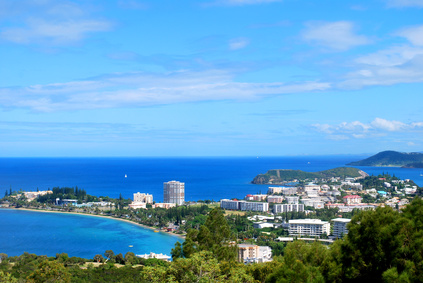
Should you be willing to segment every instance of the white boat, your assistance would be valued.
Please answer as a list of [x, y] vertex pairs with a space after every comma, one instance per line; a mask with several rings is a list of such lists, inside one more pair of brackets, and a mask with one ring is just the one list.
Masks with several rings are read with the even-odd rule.
[[127, 174], [126, 173], [124, 177], [127, 178]]

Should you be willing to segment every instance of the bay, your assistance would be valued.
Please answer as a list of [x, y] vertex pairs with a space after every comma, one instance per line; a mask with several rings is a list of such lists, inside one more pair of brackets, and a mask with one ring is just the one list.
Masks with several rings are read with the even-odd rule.
[[133, 224], [109, 218], [62, 213], [38, 212], [9, 209], [0, 209], [0, 253], [5, 253], [11, 256], [18, 256], [25, 252], [34, 253], [38, 255], [54, 256], [58, 253], [66, 253], [70, 256], [74, 256], [92, 259], [97, 254], [103, 254], [107, 250], [113, 250], [115, 254], [130, 252], [141, 254], [153, 252], [158, 253], [170, 254], [171, 249], [180, 238], [163, 232], [156, 233], [152, 230]]
[[[0, 195], [11, 189], [28, 191], [45, 190], [49, 188], [66, 186], [84, 188], [90, 195], [117, 197], [121, 194], [125, 198], [133, 198], [133, 193], [140, 192], [152, 194], [156, 202], [163, 202], [163, 182], [177, 180], [185, 183], [187, 201], [212, 199], [217, 201], [224, 198], [243, 198], [246, 194], [263, 193], [267, 192], [268, 185], [254, 185], [250, 183], [257, 174], [273, 169], [295, 169], [314, 172], [342, 166], [352, 161], [360, 160], [368, 156], [339, 156], [262, 157], [171, 158], [0, 158]], [[0, 251], [12, 255], [20, 255], [25, 251], [49, 255], [65, 252], [72, 256], [92, 257], [98, 253], [102, 254], [107, 249], [113, 249], [115, 253], [131, 251], [138, 253], [161, 252], [169, 254], [177, 239], [171, 237], [168, 244], [156, 233], [138, 226], [109, 219], [99, 219], [87, 216], [54, 214], [5, 210], [0, 210]], [[413, 179], [419, 186], [423, 186], [422, 170], [390, 167], [357, 167], [372, 175], [387, 173], [393, 174], [402, 179]], [[154, 244], [157, 237], [158, 245]], [[136, 238], [130, 237], [138, 234]], [[133, 249], [128, 246], [133, 245]]]

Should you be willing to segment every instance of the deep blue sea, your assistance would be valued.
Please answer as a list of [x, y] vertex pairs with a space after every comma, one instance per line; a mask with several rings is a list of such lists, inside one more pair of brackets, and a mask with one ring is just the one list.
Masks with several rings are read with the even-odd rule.
[[[287, 157], [199, 158], [0, 158], [0, 194], [4, 195], [5, 191], [9, 189], [31, 191], [44, 190], [58, 186], [78, 187], [86, 190], [89, 195], [103, 196], [132, 198], [134, 193], [139, 192], [152, 194], [156, 202], [163, 201], [163, 182], [174, 180], [185, 182], [186, 201], [212, 199], [217, 201], [223, 198], [242, 198], [247, 194], [267, 191], [268, 185], [254, 185], [249, 182], [257, 175], [271, 169], [298, 169], [308, 171], [318, 171], [343, 166], [348, 162], [360, 160], [368, 156], [349, 156], [317, 156]], [[114, 220], [75, 215], [52, 214], [6, 210], [0, 210], [0, 251], [10, 255], [20, 255], [25, 251], [52, 256], [59, 252], [65, 252], [72, 256], [78, 256], [91, 258], [98, 253], [103, 253], [107, 249], [113, 249], [115, 253], [131, 251], [135, 253], [163, 252], [169, 254], [170, 250], [178, 239], [168, 235], [163, 235], [129, 224]], [[415, 181], [419, 186], [423, 186], [422, 170], [387, 167], [358, 167], [369, 174], [391, 173], [403, 179], [409, 178]]]

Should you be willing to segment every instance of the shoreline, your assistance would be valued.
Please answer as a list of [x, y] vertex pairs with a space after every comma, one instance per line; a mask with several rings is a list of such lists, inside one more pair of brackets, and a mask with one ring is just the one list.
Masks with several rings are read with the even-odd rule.
[[[0, 207], [0, 209], [7, 209], [29, 211], [36, 212], [51, 213], [55, 213], [70, 214], [77, 215], [90, 216], [103, 218], [115, 220], [124, 222], [138, 226], [142, 228], [151, 230], [156, 231], [157, 231], [157, 229], [143, 224], [137, 223], [127, 219], [123, 219], [110, 216], [92, 214], [77, 212], [53, 211], [41, 209], [29, 208], [22, 208], [8, 207], [6, 208]], [[159, 233], [160, 233], [180, 238], [184, 240], [185, 240], [185, 236], [183, 235], [173, 233], [163, 232], [159, 230], [158, 229]]]

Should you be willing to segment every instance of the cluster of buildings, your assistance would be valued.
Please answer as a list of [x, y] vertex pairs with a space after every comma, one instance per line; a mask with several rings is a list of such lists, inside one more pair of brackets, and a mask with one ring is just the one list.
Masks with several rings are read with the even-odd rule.
[[163, 203], [155, 203], [153, 200], [153, 195], [149, 194], [141, 193], [138, 192], [134, 194], [133, 201], [129, 206], [130, 208], [137, 209], [141, 208], [146, 209], [148, 203], [153, 208], [163, 208], [167, 209], [175, 206], [184, 204], [185, 200], [185, 182], [176, 181], [163, 182]]

